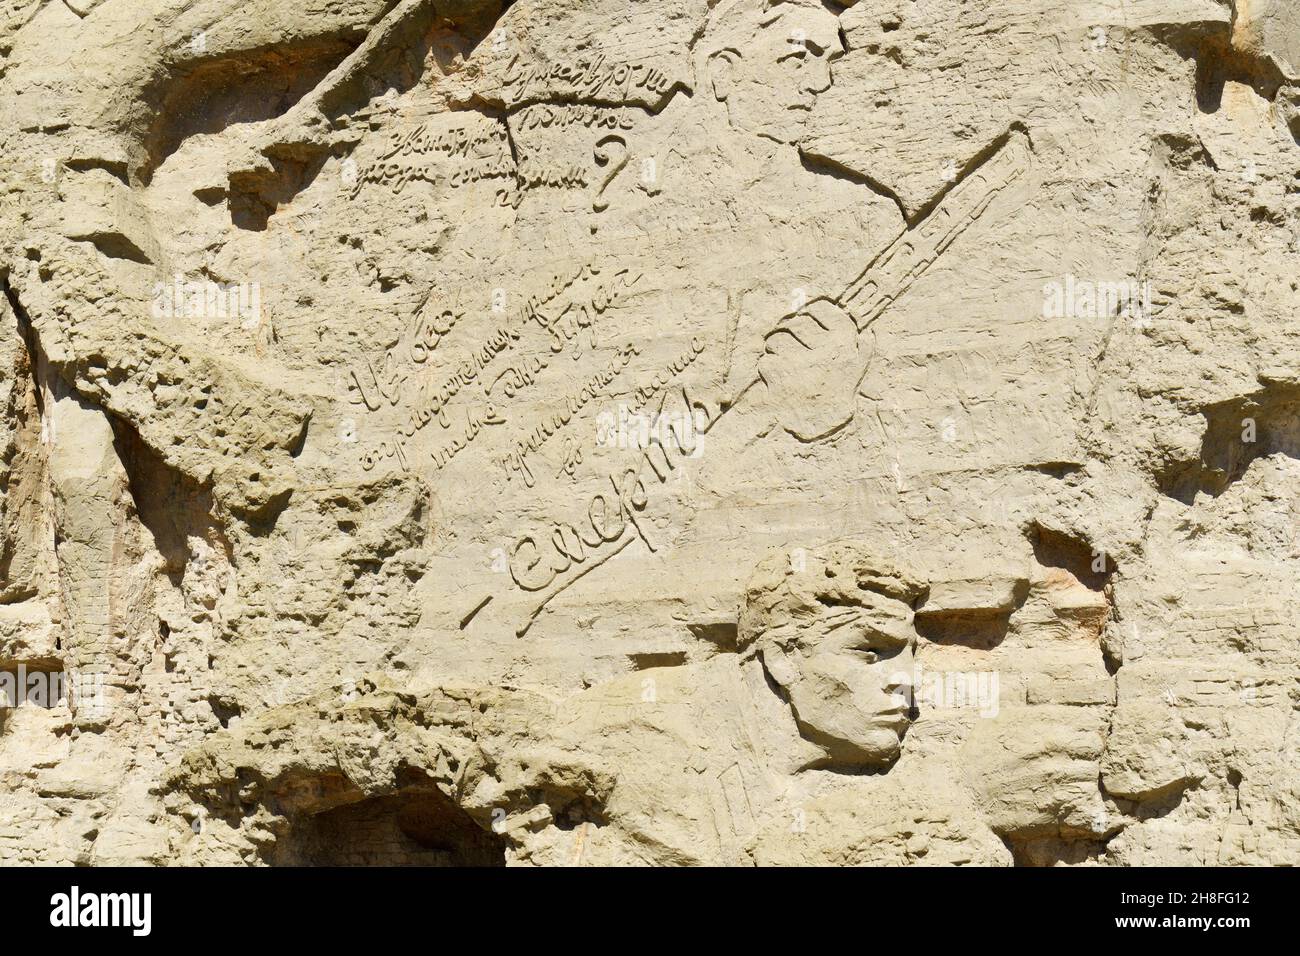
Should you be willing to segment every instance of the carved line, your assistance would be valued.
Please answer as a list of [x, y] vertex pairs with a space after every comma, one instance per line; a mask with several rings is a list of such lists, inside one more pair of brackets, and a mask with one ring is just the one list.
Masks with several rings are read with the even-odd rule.
[[463, 618], [460, 624], [460, 630], [464, 631], [473, 620], [493, 599], [493, 595], [487, 595]]
[[609, 554], [586, 567], [568, 581], [562, 584], [549, 594], [546, 598], [536, 605], [526, 621], [516, 631], [516, 636], [522, 638], [526, 634], [539, 615], [554, 598], [575, 584], [587, 574], [599, 567], [616, 556], [638, 539], [639, 534], [633, 534], [617, 545]]

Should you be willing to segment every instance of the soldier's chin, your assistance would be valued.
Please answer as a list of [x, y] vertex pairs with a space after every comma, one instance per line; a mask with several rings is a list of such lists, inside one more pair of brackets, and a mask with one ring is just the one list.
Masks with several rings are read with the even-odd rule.
[[838, 739], [816, 734], [804, 734], [818, 744], [825, 753], [825, 758], [817, 762], [819, 767], [850, 768], [880, 771], [887, 770], [895, 764], [901, 754], [902, 736], [900, 730], [892, 726], [875, 726], [853, 735], [851, 739]]
[[864, 761], [867, 765], [883, 767], [893, 766], [901, 754], [902, 738], [898, 730], [890, 726], [871, 728], [860, 743], [860, 747]]
[[796, 144], [805, 137], [809, 112], [802, 110], [793, 110], [775, 105], [765, 105], [761, 111], [749, 111], [747, 118], [753, 121], [740, 124], [750, 132], [784, 144]]
[[[817, 441], [828, 437], [842, 429], [853, 418], [853, 411], [850, 407], [847, 411], [842, 409], [828, 410], [816, 417], [802, 416], [786, 416], [787, 420], [782, 423], [785, 429], [800, 440], [806, 442]], [[830, 400], [821, 395], [808, 399], [810, 405], [829, 402]]]

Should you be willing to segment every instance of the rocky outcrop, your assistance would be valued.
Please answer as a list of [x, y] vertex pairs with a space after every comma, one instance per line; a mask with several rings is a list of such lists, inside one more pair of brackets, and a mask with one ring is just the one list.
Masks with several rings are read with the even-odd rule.
[[1099, 865], [1295, 863], [1300, 842], [1296, 706], [1300, 339], [1300, 7], [1292, 0], [1130, 0], [1122, 4], [941, 0], [350, 0], [9, 0], [0, 9], [0, 863], [305, 865], [848, 864]]

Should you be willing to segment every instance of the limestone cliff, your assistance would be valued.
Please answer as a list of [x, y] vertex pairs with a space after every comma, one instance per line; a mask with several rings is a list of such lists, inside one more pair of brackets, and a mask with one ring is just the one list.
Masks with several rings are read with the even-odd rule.
[[0, 0], [0, 864], [633, 864], [1256, 865], [1300, 862], [1300, 2], [1279, 0]]

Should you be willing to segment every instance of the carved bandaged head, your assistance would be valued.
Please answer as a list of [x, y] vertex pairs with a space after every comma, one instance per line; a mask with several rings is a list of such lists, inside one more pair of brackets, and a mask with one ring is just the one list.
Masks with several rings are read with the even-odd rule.
[[766, 672], [790, 706], [801, 735], [825, 751], [824, 765], [887, 768], [899, 757], [902, 739], [910, 723], [914, 641], [913, 608], [925, 597], [926, 588], [894, 562], [877, 559], [855, 545], [836, 545], [817, 555], [800, 551], [775, 553], [759, 565], [748, 586], [738, 634], [742, 654], [760, 659]]
[[710, 19], [704, 42], [707, 79], [716, 98], [726, 104], [731, 126], [784, 143], [795, 143], [802, 137], [817, 96], [831, 85], [831, 61], [844, 54], [837, 17], [817, 0], [724, 0]]

